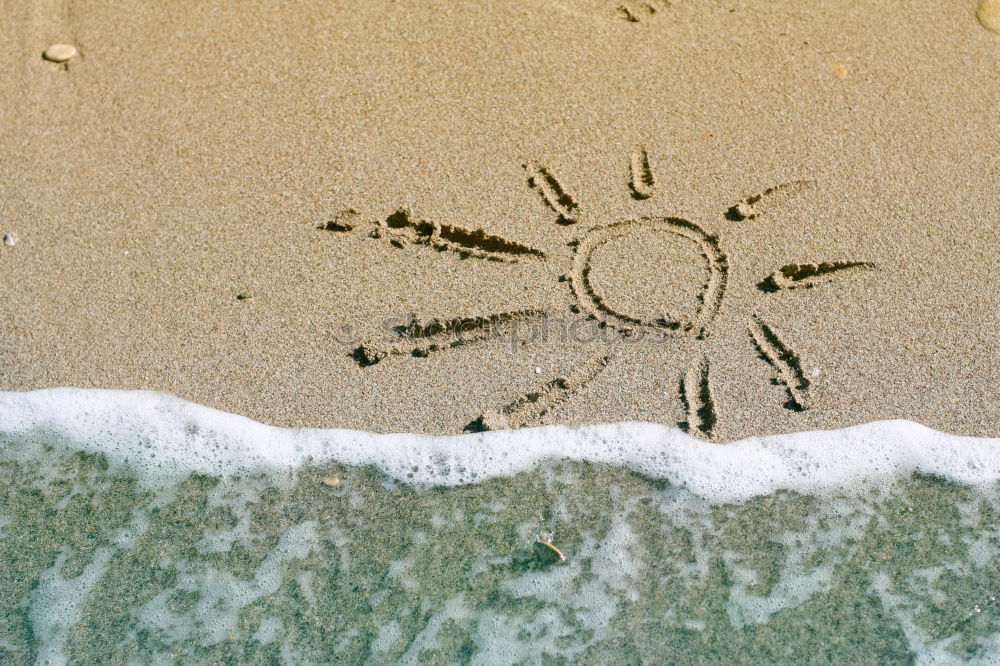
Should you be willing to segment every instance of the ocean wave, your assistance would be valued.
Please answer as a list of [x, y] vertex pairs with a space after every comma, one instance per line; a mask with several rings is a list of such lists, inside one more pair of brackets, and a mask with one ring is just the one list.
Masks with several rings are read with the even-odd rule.
[[342, 429], [290, 429], [274, 427], [157, 392], [58, 388], [26, 392], [0, 393], [0, 443], [15, 440], [59, 441], [74, 448], [104, 454], [112, 464], [129, 466], [147, 484], [169, 483], [191, 472], [221, 475], [255, 470], [292, 469], [307, 463], [333, 462], [374, 467], [395, 480], [416, 485], [455, 486], [515, 475], [548, 460], [560, 459], [618, 466], [683, 487], [711, 503], [738, 502], [784, 489], [813, 494], [856, 487], [920, 473], [934, 475], [965, 484], [986, 484], [1000, 480], [1000, 439], [949, 435], [906, 420], [881, 421], [840, 429], [748, 438], [723, 445], [705, 442], [673, 428], [651, 423], [619, 423], [576, 427], [550, 426], [451, 436], [408, 434], [378, 434]]

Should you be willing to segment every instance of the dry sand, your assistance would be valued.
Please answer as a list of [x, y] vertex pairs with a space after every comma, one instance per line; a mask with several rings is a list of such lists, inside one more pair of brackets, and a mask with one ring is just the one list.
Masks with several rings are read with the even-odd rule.
[[[23, 390], [60, 385], [158, 390], [274, 424], [457, 433], [486, 411], [508, 424], [644, 420], [681, 424], [719, 440], [900, 417], [958, 433], [997, 436], [1000, 404], [1000, 39], [977, 21], [975, 0], [925, 0], [908, 3], [651, 1], [655, 14], [635, 0], [590, 1], [238, 3], [207, 1], [154, 7], [134, 2], [7, 3], [0, 45], [5, 82], [0, 107], [0, 231], [17, 244], [0, 246], [0, 390]], [[386, 319], [405, 325], [412, 311], [418, 319], [480, 317], [502, 335], [435, 352], [442, 339], [400, 337], [394, 350], [426, 349], [426, 358], [394, 353], [366, 366], [359, 344], [385, 352]], [[601, 340], [559, 338], [555, 329], [591, 315], [606, 325]], [[79, 53], [61, 65], [41, 56], [53, 43], [74, 45]], [[535, 310], [548, 313], [549, 341], [531, 334]]]

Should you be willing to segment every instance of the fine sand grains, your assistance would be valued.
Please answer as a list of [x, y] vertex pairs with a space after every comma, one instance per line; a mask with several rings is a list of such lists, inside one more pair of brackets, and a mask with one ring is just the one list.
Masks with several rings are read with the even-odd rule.
[[71, 6], [16, 0], [0, 30], [0, 66], [9, 75], [0, 94], [0, 232], [13, 234], [0, 249], [0, 390], [68, 386], [157, 390], [278, 425], [457, 434], [484, 413], [491, 428], [558, 423], [650, 421], [727, 441], [755, 434], [834, 428], [898, 416], [962, 434], [997, 434], [1000, 303], [1000, 138], [980, 129], [1000, 126], [999, 37], [983, 27], [996, 26], [998, 0], [863, 4], [847, 1], [743, 3], [617, 0], [507, 0], [497, 3], [396, 2], [326, 3], [310, 0], [289, 10], [208, 0], [187, 7], [92, 4]]

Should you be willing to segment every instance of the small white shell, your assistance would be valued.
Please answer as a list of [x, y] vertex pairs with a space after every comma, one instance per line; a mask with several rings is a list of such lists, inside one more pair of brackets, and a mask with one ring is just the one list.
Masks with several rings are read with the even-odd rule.
[[78, 51], [73, 45], [67, 44], [55, 44], [44, 50], [43, 57], [47, 60], [58, 63], [62, 63], [67, 61], [77, 55]]

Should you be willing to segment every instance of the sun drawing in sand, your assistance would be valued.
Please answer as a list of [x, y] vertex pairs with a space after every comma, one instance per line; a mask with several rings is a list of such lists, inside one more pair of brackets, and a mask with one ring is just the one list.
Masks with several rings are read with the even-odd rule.
[[[670, 336], [694, 342], [693, 360], [679, 378], [678, 394], [687, 414], [680, 426], [691, 433], [710, 439], [717, 417], [710, 373], [710, 357], [705, 341], [725, 295], [730, 269], [720, 238], [693, 221], [672, 216], [643, 216], [588, 228], [580, 234], [580, 205], [546, 166], [531, 161], [524, 165], [528, 184], [551, 211], [557, 224], [571, 230], [572, 259], [569, 272], [558, 277], [570, 289], [572, 313], [588, 318], [623, 342], [638, 335]], [[650, 234], [664, 235], [683, 245], [702, 276], [693, 304], [672, 313], [655, 303], [641, 311], [609, 292], [595, 270], [594, 257], [617, 243], [630, 243]], [[497, 262], [550, 261], [549, 252], [484, 232], [420, 219], [404, 208], [381, 220], [368, 220], [351, 208], [320, 224], [321, 229], [346, 233], [361, 233], [400, 249], [426, 247], [472, 259]], [[553, 314], [543, 309], [527, 309], [483, 315], [422, 320], [414, 315], [407, 325], [396, 328], [393, 339], [373, 341], [351, 351], [360, 366], [370, 366], [394, 356], [426, 357], [451, 348], [497, 339], [524, 322], [542, 319]], [[608, 364], [612, 356], [604, 353], [578, 364], [565, 375], [552, 380], [498, 410], [483, 414], [466, 429], [507, 429], [536, 424], [557, 405], [596, 378]], [[750, 315], [746, 322], [749, 341], [760, 357], [772, 367], [773, 378], [786, 392], [785, 408], [801, 412], [809, 406], [810, 382], [795, 351], [759, 315]], [[875, 268], [870, 262], [840, 260], [783, 266], [763, 277], [756, 286], [765, 293], [818, 286], [848, 272]], [[793, 181], [772, 187], [719, 213], [733, 224], [752, 219], [765, 211], [767, 202], [810, 186], [810, 181]], [[653, 198], [658, 184], [648, 152], [641, 148], [629, 153], [629, 193], [637, 201]]]

